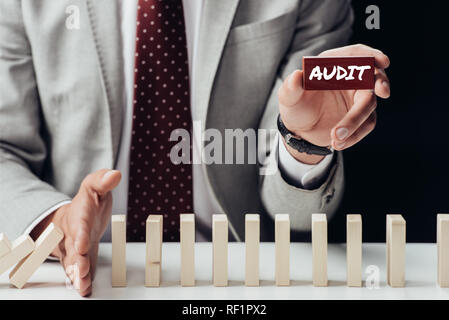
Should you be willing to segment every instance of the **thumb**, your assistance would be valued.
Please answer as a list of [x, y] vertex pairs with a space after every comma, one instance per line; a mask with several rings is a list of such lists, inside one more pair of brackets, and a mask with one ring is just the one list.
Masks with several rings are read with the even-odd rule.
[[303, 85], [303, 70], [296, 70], [286, 78], [278, 92], [279, 103], [286, 107], [290, 107], [296, 105], [298, 101], [301, 97], [304, 92]]
[[103, 195], [113, 190], [119, 183], [121, 179], [121, 173], [117, 170], [102, 169], [90, 174], [84, 179], [82, 183], [81, 188], [85, 188], [93, 191], [99, 194], [99, 195]]

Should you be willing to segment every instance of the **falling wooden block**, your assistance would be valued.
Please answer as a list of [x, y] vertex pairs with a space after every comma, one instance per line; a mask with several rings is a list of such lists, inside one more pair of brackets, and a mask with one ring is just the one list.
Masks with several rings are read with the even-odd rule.
[[405, 268], [406, 256], [405, 252], [406, 242], [406, 222], [402, 216], [398, 214], [387, 215], [387, 230], [386, 235], [387, 239], [387, 283], [392, 287], [404, 287], [405, 283]]
[[313, 286], [328, 286], [327, 263], [327, 219], [326, 214], [312, 214], [312, 246], [313, 260], [312, 258], [313, 266]]
[[9, 240], [5, 234], [1, 232], [0, 237], [0, 259], [11, 251], [11, 244]]
[[290, 285], [290, 222], [288, 214], [276, 214], [275, 219], [275, 282], [277, 286], [286, 286]]
[[195, 260], [194, 255], [195, 233], [195, 218], [194, 214], [180, 214], [180, 236], [181, 258], [181, 286], [195, 286]]
[[305, 90], [343, 90], [374, 89], [375, 81], [374, 73], [375, 69], [374, 62], [374, 57], [364, 56], [366, 57], [358, 57], [354, 56], [348, 57], [327, 57], [319, 56], [317, 57], [303, 57], [303, 85]]
[[362, 219], [360, 214], [351, 214], [347, 216], [347, 286], [354, 287], [362, 287]]
[[112, 242], [112, 287], [126, 287], [127, 283], [126, 272], [127, 268], [126, 267], [126, 215], [112, 215], [111, 220]]
[[156, 287], [160, 286], [161, 280], [162, 249], [163, 223], [163, 219], [162, 215], [149, 215], [146, 221], [146, 258], [145, 287]]
[[245, 236], [246, 252], [245, 275], [245, 286], [259, 286], [259, 257], [260, 235], [260, 218], [258, 214], [245, 214]]
[[228, 286], [228, 220], [226, 214], [217, 214], [213, 216], [213, 228], [212, 232], [213, 250], [213, 282], [214, 286]]
[[437, 236], [438, 258], [438, 283], [440, 287], [445, 288], [449, 288], [449, 214], [438, 214], [437, 219]]
[[51, 253], [64, 237], [63, 231], [51, 222], [35, 242], [35, 247], [32, 253], [28, 256], [22, 259], [11, 272], [9, 276], [11, 284], [12, 284], [18, 288], [23, 288], [23, 287], [32, 275]]
[[32, 252], [35, 247], [35, 244], [31, 238], [27, 235], [23, 235], [18, 238], [10, 245], [11, 249], [7, 254], [0, 258], [0, 275], [16, 264]]

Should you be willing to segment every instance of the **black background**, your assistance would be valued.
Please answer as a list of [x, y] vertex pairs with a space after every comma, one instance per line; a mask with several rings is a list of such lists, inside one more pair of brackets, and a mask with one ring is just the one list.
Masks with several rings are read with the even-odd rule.
[[[379, 49], [386, 53], [391, 61], [391, 66], [387, 70], [391, 83], [392, 96], [387, 100], [378, 99], [378, 120], [376, 129], [362, 142], [344, 152], [346, 183], [344, 199], [337, 216], [329, 224], [329, 240], [335, 242], [345, 242], [345, 215], [349, 213], [359, 213], [363, 215], [363, 241], [374, 242], [385, 242], [385, 222], [387, 213], [401, 213], [407, 221], [407, 242], [434, 242], [436, 237], [436, 213], [449, 212], [449, 196], [447, 185], [449, 178], [449, 121], [448, 95], [449, 57], [449, 12], [445, 1], [369, 1], [353, 0], [353, 6], [355, 15], [353, 43], [363, 43]], [[365, 26], [365, 21], [368, 16], [364, 11], [369, 4], [376, 4], [380, 10], [380, 30], [368, 30]]]

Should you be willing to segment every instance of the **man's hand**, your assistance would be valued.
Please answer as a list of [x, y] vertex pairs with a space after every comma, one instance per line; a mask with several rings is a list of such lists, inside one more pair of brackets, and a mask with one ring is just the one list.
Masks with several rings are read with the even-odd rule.
[[106, 229], [110, 219], [112, 204], [112, 197], [110, 192], [119, 184], [122, 175], [119, 171], [103, 169], [87, 176], [83, 181], [77, 194], [73, 199], [71, 203], [63, 206], [57, 210], [38, 225], [31, 234], [35, 240], [49, 223], [53, 222], [62, 229], [65, 235], [64, 238], [52, 254], [59, 258], [67, 274], [78, 291], [81, 296], [86, 296], [90, 294], [92, 289], [92, 283], [95, 271], [99, 242]]
[[[390, 64], [389, 58], [379, 50], [360, 44], [325, 51], [319, 56], [373, 56], [375, 60], [375, 90], [308, 91], [303, 89], [303, 72], [299, 70], [294, 71], [284, 82], [278, 93], [280, 114], [285, 126], [297, 136], [319, 146], [331, 146], [337, 150], [342, 150], [352, 146], [361, 140], [374, 129], [376, 122], [376, 111], [377, 102], [376, 96], [387, 99], [390, 95], [390, 86], [388, 78], [384, 71]], [[286, 145], [290, 153], [299, 161], [310, 164], [318, 163], [324, 157], [300, 153]]]

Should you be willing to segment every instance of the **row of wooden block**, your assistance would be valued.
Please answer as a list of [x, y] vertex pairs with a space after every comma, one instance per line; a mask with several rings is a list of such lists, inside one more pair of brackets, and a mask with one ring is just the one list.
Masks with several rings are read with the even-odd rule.
[[29, 235], [23, 235], [21, 236], [11, 243], [4, 233], [0, 234], [0, 275], [1, 275], [13, 266], [15, 266], [9, 274], [10, 283], [19, 288], [23, 288], [26, 283], [32, 275], [37, 269], [46, 259], [60, 242], [64, 236], [63, 232], [55, 225], [52, 222], [44, 231], [35, 242], [31, 238]]
[[[392, 287], [403, 287], [405, 283], [405, 263], [406, 223], [402, 215], [387, 215], [386, 237], [387, 255], [387, 283]], [[162, 270], [162, 238], [163, 222], [162, 215], [149, 215], [146, 224], [146, 249], [145, 286], [156, 287], [160, 285]], [[228, 221], [226, 215], [213, 215], [212, 229], [213, 257], [213, 286], [228, 286]], [[327, 286], [328, 282], [327, 261], [327, 219], [325, 214], [312, 214], [312, 242], [313, 286]], [[347, 215], [347, 285], [357, 287], [362, 286], [362, 217], [358, 215]], [[290, 222], [288, 214], [278, 214], [275, 218], [275, 283], [279, 286], [288, 286], [290, 282]], [[258, 214], [247, 214], [245, 218], [245, 243], [246, 247], [245, 270], [245, 286], [259, 286], [259, 278], [260, 219]], [[180, 214], [181, 286], [195, 286], [194, 248], [195, 240], [195, 219], [193, 214]], [[126, 287], [126, 215], [114, 215], [112, 219], [112, 287]], [[442, 287], [449, 287], [449, 214], [439, 214], [437, 218], [438, 272], [438, 284]]]

